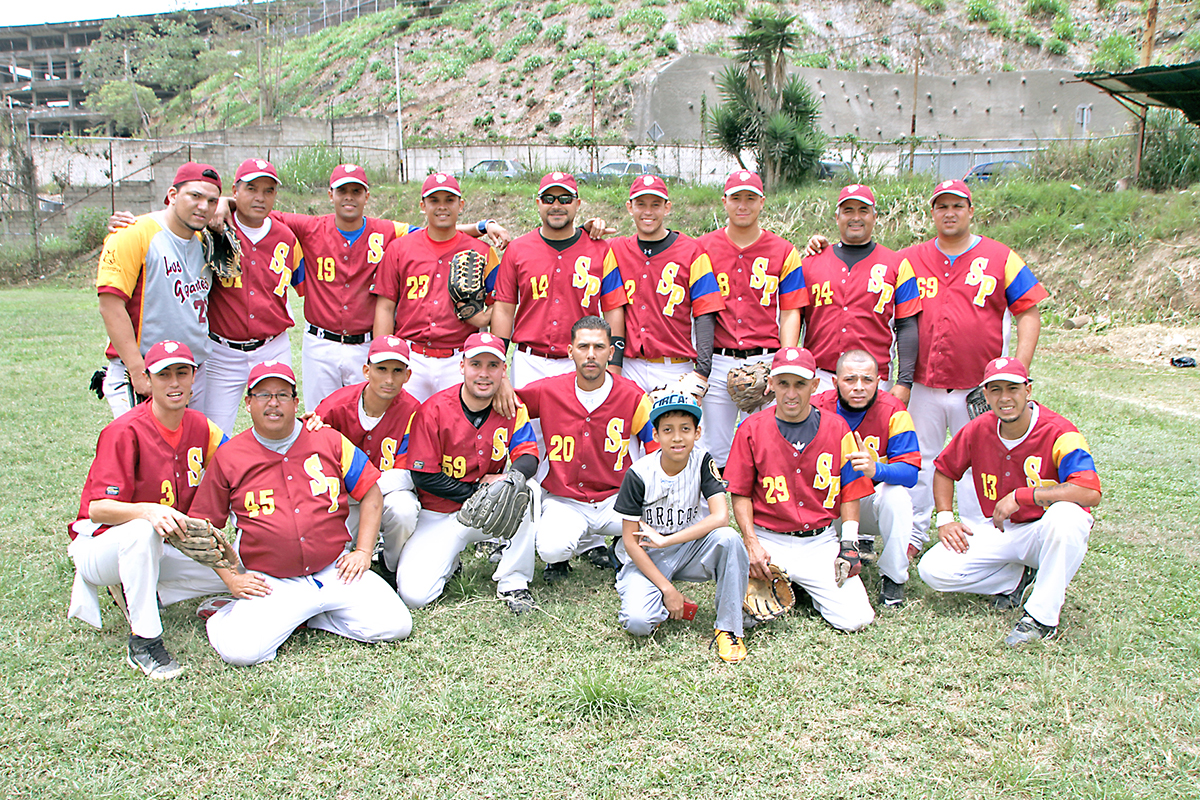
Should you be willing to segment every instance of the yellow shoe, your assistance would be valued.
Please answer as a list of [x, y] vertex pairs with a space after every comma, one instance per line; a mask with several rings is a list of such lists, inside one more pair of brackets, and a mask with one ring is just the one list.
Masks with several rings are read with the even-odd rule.
[[718, 657], [728, 663], [741, 663], [747, 656], [748, 652], [742, 638], [734, 635], [730, 632], [726, 631], [715, 630], [713, 642], [716, 644]]

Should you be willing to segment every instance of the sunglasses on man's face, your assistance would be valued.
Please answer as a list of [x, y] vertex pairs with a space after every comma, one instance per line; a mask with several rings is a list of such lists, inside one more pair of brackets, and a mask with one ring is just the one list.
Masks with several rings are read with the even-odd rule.
[[540, 202], [547, 205], [553, 205], [556, 201], [563, 205], [569, 205], [577, 199], [577, 195], [569, 194], [556, 195], [548, 194], [544, 194], [539, 197]]

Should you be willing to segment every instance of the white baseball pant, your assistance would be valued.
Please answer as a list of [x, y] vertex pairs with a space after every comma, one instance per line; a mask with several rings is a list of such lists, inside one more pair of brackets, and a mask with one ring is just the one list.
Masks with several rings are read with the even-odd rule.
[[[524, 352], [518, 349], [513, 353], [510, 374], [510, 382], [517, 392], [535, 380], [575, 372], [575, 366], [570, 358], [552, 359]], [[540, 418], [531, 421], [539, 448], [541, 459], [534, 479], [540, 482], [544, 481], [549, 472], [549, 461], [545, 459], [545, 449]]]
[[543, 495], [540, 518], [535, 530], [536, 552], [545, 563], [552, 564], [567, 561], [578, 553], [606, 545], [606, 537], [619, 537], [622, 533], [622, 521], [613, 508], [617, 494], [596, 502], [579, 501], [547, 494]]
[[411, 376], [404, 386], [405, 390], [419, 401], [423, 403], [437, 392], [463, 382], [463, 376], [461, 369], [462, 355], [457, 350], [453, 356], [441, 358], [426, 355], [412, 351], [410, 364]]
[[310, 333], [306, 329], [302, 337], [302, 374], [304, 411], [314, 411], [319, 403], [331, 393], [345, 386], [365, 382], [362, 367], [366, 363], [370, 345], [370, 334], [366, 343], [358, 344], [346, 344], [329, 341]]
[[[123, 363], [116, 359], [110, 359], [102, 385], [102, 391], [113, 415], [114, 419], [129, 411], [133, 406], [135, 399], [127, 370]], [[188, 404], [190, 408], [206, 413], [205, 385], [206, 381], [206, 363], [201, 363], [195, 372], [191, 399]]]
[[[952, 436], [969, 422], [965, 399], [970, 390], [946, 390], [913, 383], [909, 407], [921, 454], [921, 466], [917, 484], [910, 490], [914, 511], [913, 530], [915, 543], [923, 544], [929, 540], [929, 531], [933, 508], [932, 486], [935, 460], [947, 444], [947, 434]], [[985, 523], [975, 490], [971, 471], [967, 470], [961, 479], [955, 483], [960, 518], [971, 528]]]
[[[382, 543], [384, 563], [389, 571], [396, 571], [399, 556], [405, 544], [415, 530], [420, 507], [409, 470], [391, 469], [383, 472], [377, 484], [383, 494], [383, 508], [381, 522], [380, 539]], [[352, 541], [358, 541], [360, 508], [358, 502], [351, 500], [346, 524]]]
[[836, 629], [852, 633], [863, 628], [874, 620], [875, 615], [864, 585], [858, 576], [848, 579], [839, 589], [835, 579], [835, 562], [840, 552], [840, 540], [832, 528], [813, 537], [796, 537], [767, 530], [755, 525], [755, 532], [761, 544], [770, 556], [771, 562], [779, 566], [793, 582], [800, 586], [811, 595], [815, 609]]
[[313, 575], [281, 579], [263, 575], [272, 592], [266, 596], [236, 600], [217, 611], [206, 624], [209, 642], [225, 662], [239, 666], [249, 666], [274, 659], [280, 645], [304, 622], [310, 628], [324, 630], [359, 642], [374, 643], [404, 639], [411, 633], [412, 622], [410, 613], [395, 593], [379, 575], [369, 570], [349, 584], [337, 576], [336, 561]]
[[[908, 579], [909, 558], [906, 550], [912, 539], [912, 522], [913, 510], [911, 497], [907, 488], [899, 485], [875, 483], [873, 495], [859, 499], [860, 521], [860, 534], [876, 535], [882, 542], [876, 546], [878, 571], [897, 584], [904, 584]], [[840, 518], [833, 523], [840, 538], [841, 522]]]
[[674, 383], [687, 374], [694, 370], [693, 361], [685, 359], [667, 359], [665, 364], [637, 358], [624, 358], [621, 376], [633, 381], [648, 393], [655, 389]]
[[209, 357], [205, 363], [207, 375], [206, 384], [206, 416], [220, 427], [227, 436], [232, 436], [237, 413], [247, 390], [247, 381], [252, 367], [265, 361], [282, 361], [291, 366], [291, 350], [288, 335], [284, 332], [268, 340], [260, 347], [252, 351], [244, 352], [218, 342], [213, 342]]
[[1012, 592], [1018, 584], [1026, 567], [1037, 568], [1037, 577], [1024, 610], [1041, 624], [1053, 627], [1058, 625], [1067, 586], [1077, 571], [1087, 551], [1087, 544], [1093, 520], [1091, 515], [1077, 504], [1059, 501], [1048, 508], [1040, 519], [1025, 523], [1005, 522], [1003, 532], [988, 523], [978, 526], [969, 526], [973, 533], [968, 539], [968, 550], [958, 554], [940, 542], [926, 552], [917, 568], [923, 581], [936, 591], [973, 593], [991, 595]]
[[123, 585], [132, 633], [143, 638], [156, 638], [163, 632], [159, 611], [159, 598], [165, 606], [190, 598], [227, 592], [227, 588], [215, 571], [200, 564], [168, 545], [150, 522], [138, 519], [112, 527], [95, 537], [83, 532], [69, 545], [68, 552], [74, 561], [76, 570], [68, 616], [79, 618], [99, 628], [101, 624], [97, 587]]
[[762, 354], [741, 360], [714, 352], [711, 372], [708, 382], [708, 389], [702, 401], [703, 416], [701, 446], [711, 454], [719, 467], [724, 468], [738, 424], [746, 415], [742, 414], [729, 395], [727, 387], [727, 377], [730, 370], [736, 367], [765, 361], [769, 366], [774, 353]]

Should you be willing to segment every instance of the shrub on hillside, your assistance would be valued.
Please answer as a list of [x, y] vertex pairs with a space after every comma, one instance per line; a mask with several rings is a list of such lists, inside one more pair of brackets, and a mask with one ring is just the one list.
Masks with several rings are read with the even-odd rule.
[[1188, 122], [1181, 112], [1174, 110], [1155, 110], [1148, 114], [1139, 184], [1152, 190], [1163, 190], [1173, 188], [1183, 189], [1200, 182], [1200, 128]]
[[998, 19], [1000, 15], [999, 11], [994, 0], [968, 0], [967, 5], [967, 17], [969, 22], [980, 22], [991, 23]]

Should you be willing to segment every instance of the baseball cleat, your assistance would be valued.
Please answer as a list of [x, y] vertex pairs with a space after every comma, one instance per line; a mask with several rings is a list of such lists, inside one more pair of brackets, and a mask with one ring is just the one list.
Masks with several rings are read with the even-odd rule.
[[206, 621], [216, 614], [220, 609], [234, 602], [234, 598], [230, 596], [220, 596], [216, 597], [211, 597], [203, 601], [196, 610], [196, 614], [199, 619]]
[[151, 679], [172, 679], [182, 673], [183, 668], [166, 649], [161, 636], [151, 639], [130, 635], [127, 652], [127, 663], [131, 668], [140, 670]]
[[535, 610], [537, 606], [536, 602], [528, 588], [519, 589], [501, 592], [497, 590], [497, 598], [504, 601], [512, 613], [519, 615]]
[[990, 604], [994, 610], [1009, 610], [1021, 607], [1024, 601], [1026, 592], [1036, 579], [1037, 569], [1025, 567], [1019, 583], [1013, 591], [1005, 594], [998, 594], [991, 597]]
[[886, 576], [881, 576], [881, 587], [879, 597], [879, 602], [883, 607], [897, 609], [903, 606], [905, 601], [905, 593], [904, 584], [894, 582]]
[[1033, 641], [1049, 639], [1055, 635], [1057, 631], [1056, 627], [1042, 625], [1026, 612], [1005, 639], [1005, 644], [1015, 648]]
[[747, 656], [748, 652], [742, 637], [737, 636], [727, 631], [715, 630], [713, 640], [709, 647], [716, 645], [718, 657], [726, 663], [741, 663]]
[[614, 567], [609, 555], [609, 549], [605, 546], [598, 546], [587, 551], [582, 554], [595, 568], [602, 570], [612, 570]]
[[562, 581], [568, 577], [571, 570], [570, 563], [565, 561], [545, 565], [543, 572], [543, 578], [545, 583], [550, 584]]

